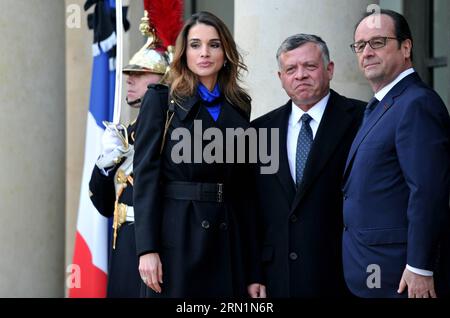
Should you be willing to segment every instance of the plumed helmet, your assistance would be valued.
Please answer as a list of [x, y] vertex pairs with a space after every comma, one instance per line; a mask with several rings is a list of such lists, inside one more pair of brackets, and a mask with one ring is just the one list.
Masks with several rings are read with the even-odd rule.
[[134, 55], [123, 69], [123, 73], [136, 72], [147, 72], [164, 75], [168, 72], [170, 63], [171, 63], [173, 54], [173, 46], [177, 36], [182, 26], [182, 11], [183, 5], [182, 0], [144, 0], [145, 15], [141, 20], [140, 28], [141, 33], [147, 38], [145, 45], [137, 52]]

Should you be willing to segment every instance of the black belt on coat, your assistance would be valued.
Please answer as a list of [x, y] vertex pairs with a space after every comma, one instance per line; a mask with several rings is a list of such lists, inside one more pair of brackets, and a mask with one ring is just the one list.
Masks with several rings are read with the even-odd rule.
[[220, 183], [201, 183], [193, 182], [175, 181], [165, 183], [164, 188], [164, 196], [167, 198], [182, 200], [204, 201], [209, 202], [217, 202], [219, 203], [224, 202], [224, 184]]

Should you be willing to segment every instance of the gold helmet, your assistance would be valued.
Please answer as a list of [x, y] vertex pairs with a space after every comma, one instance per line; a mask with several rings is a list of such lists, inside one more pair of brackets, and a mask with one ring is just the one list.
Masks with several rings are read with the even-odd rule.
[[124, 74], [131, 72], [147, 72], [164, 75], [168, 72], [173, 54], [173, 47], [176, 37], [181, 29], [182, 25], [181, 14], [182, 16], [182, 0], [145, 0], [144, 3], [145, 14], [141, 21], [139, 28], [141, 32], [147, 39], [146, 43], [131, 59], [128, 64], [122, 70]]

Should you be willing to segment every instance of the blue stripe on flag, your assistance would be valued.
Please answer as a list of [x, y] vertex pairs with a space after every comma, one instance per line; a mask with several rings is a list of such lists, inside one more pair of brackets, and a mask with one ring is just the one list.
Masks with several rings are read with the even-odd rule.
[[103, 52], [95, 57], [94, 58], [91, 84], [90, 105], [89, 110], [95, 119], [98, 126], [103, 129], [105, 128], [101, 121], [113, 121], [114, 103], [115, 75], [115, 71], [109, 71], [109, 58], [108, 54]]

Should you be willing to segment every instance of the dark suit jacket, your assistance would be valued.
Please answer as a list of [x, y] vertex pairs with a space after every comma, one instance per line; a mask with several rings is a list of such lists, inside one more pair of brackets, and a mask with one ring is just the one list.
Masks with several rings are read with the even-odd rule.
[[286, 142], [288, 121], [292, 105], [291, 100], [285, 105], [259, 118], [252, 123], [255, 128], [279, 128], [279, 152], [280, 164], [278, 173], [263, 175], [256, 171], [258, 211], [261, 224], [261, 257], [263, 274], [262, 281], [266, 284], [268, 297], [316, 297], [320, 296], [341, 297], [347, 294], [342, 271], [341, 252], [342, 218], [342, 175], [349, 149], [360, 123], [365, 103], [347, 98], [332, 91], [330, 98], [316, 135], [305, 167], [304, 182], [297, 192], [289, 168]]
[[[373, 111], [368, 120], [358, 133], [352, 145], [346, 165], [345, 180], [344, 220], [346, 227], [343, 238], [343, 254], [345, 277], [347, 283], [352, 292], [361, 297], [398, 297], [397, 289], [406, 264], [421, 269], [432, 270], [436, 268], [437, 250], [443, 224], [447, 223], [450, 185], [450, 164], [449, 147], [450, 119], [444, 104], [436, 93], [424, 85], [417, 74], [413, 73], [394, 86]], [[368, 288], [366, 282], [368, 276], [367, 267], [372, 263], [380, 267], [381, 288]]]

